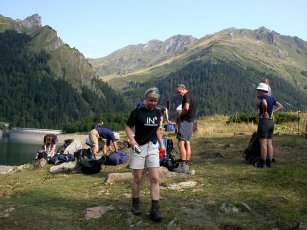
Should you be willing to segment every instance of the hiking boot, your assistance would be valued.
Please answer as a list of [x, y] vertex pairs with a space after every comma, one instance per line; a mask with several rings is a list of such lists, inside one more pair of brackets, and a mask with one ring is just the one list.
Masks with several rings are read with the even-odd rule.
[[266, 166], [270, 168], [271, 166], [272, 168], [272, 160], [270, 159], [266, 159]]
[[265, 164], [265, 161], [262, 159], [261, 159], [255, 163], [255, 166], [259, 168], [264, 168]]
[[183, 162], [179, 162], [178, 167], [173, 170], [175, 172], [180, 173], [184, 173]]
[[184, 161], [182, 165], [183, 171], [183, 173], [188, 173], [189, 171], [189, 167], [187, 163], [185, 162]]
[[160, 210], [160, 209], [159, 205], [158, 207], [153, 208], [153, 206], [150, 212], [150, 218], [155, 221], [158, 222], [160, 222], [163, 218], [162, 214]]
[[141, 209], [140, 208], [140, 203], [138, 198], [133, 198], [132, 207], [131, 212], [135, 215], [141, 215], [142, 213]]

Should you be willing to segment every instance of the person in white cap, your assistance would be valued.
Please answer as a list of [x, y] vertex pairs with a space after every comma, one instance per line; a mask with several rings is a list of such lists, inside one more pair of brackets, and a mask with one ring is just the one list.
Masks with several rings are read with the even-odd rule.
[[257, 167], [262, 168], [266, 165], [267, 167], [271, 167], [272, 165], [273, 149], [272, 138], [274, 130], [274, 123], [272, 115], [274, 111], [275, 112], [283, 108], [282, 104], [277, 101], [272, 97], [267, 94], [269, 89], [267, 84], [263, 83], [259, 83], [257, 89], [257, 96], [260, 100], [259, 113], [259, 120], [257, 130], [257, 135], [259, 136], [261, 148], [261, 157], [260, 161], [256, 165]]

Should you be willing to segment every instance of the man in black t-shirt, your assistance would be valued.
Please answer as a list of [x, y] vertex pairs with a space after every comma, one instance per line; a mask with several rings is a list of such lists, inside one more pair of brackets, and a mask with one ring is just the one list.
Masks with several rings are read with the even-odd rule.
[[195, 120], [196, 110], [196, 103], [194, 98], [191, 94], [187, 89], [185, 85], [179, 84], [176, 88], [176, 94], [182, 96], [182, 109], [176, 121], [178, 127], [177, 136], [178, 142], [178, 146], [180, 153], [181, 160], [178, 167], [174, 170], [177, 172], [186, 173], [189, 171], [188, 163], [191, 157], [192, 152], [191, 151], [191, 144], [190, 142], [192, 137], [194, 120]]

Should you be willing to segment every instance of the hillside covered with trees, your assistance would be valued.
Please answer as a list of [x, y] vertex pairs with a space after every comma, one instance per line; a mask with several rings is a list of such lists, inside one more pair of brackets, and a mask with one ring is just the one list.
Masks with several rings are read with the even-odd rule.
[[215, 61], [196, 61], [191, 63], [182, 69], [168, 75], [162, 80], [150, 80], [137, 85], [137, 90], [135, 90], [136, 87], [131, 87], [131, 90], [126, 91], [125, 96], [130, 97], [132, 102], [137, 91], [138, 98], [141, 98], [144, 89], [153, 85], [157, 86], [161, 92], [161, 97], [160, 104], [165, 105], [169, 101], [171, 110], [173, 114], [175, 109], [181, 103], [181, 98], [175, 94], [175, 88], [178, 83], [185, 83], [197, 100], [198, 108], [198, 116], [217, 114], [224, 114], [231, 115], [240, 112], [256, 112], [256, 106], [258, 102], [255, 89], [263, 76], [268, 77], [272, 83], [271, 85], [274, 97], [284, 105], [286, 111], [307, 110], [307, 95], [302, 91], [296, 88], [288, 82], [271, 73], [262, 72], [253, 68], [243, 68], [235, 63], [231, 62]]
[[26, 127], [49, 128], [54, 128], [61, 129], [66, 124], [78, 120], [91, 114], [98, 114], [106, 112], [126, 111], [127, 107], [124, 99], [105, 83], [94, 78], [91, 82], [91, 86], [81, 86], [78, 90], [67, 81], [54, 75], [48, 64], [51, 54], [45, 51], [35, 52], [30, 48], [32, 37], [24, 33], [18, 33], [13, 30], [7, 30], [0, 34], [0, 103], [0, 121], [11, 122], [11, 126]]

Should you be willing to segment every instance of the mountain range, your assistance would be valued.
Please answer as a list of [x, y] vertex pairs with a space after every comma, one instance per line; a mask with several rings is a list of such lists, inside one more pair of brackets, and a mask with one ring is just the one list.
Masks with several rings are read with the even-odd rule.
[[[261, 26], [259, 29], [254, 30], [230, 28], [211, 35], [198, 39], [189, 36], [177, 35], [170, 38], [163, 42], [155, 40], [150, 41], [146, 44], [125, 47], [105, 57], [93, 60], [89, 60], [101, 79], [109, 84], [115, 89], [121, 91], [123, 95], [131, 101], [136, 102], [135, 95], [140, 97], [143, 90], [150, 85], [155, 85], [162, 89], [162, 102], [171, 101], [172, 111], [181, 100], [173, 96], [176, 83], [185, 83], [192, 91], [196, 92], [199, 99], [199, 115], [205, 115], [215, 113], [222, 113], [226, 114], [238, 112], [254, 111], [255, 87], [264, 77], [269, 78], [276, 98], [284, 103], [285, 111], [302, 109], [307, 107], [307, 58], [307, 42], [297, 37], [285, 36]], [[246, 100], [242, 104], [236, 105], [232, 98], [239, 100]], [[213, 95], [216, 103], [209, 102], [204, 98], [212, 98]]]
[[[49, 79], [52, 85], [65, 85], [74, 96], [65, 103], [60, 102], [62, 90], [54, 90], [53, 95], [59, 99], [49, 102], [56, 106], [62, 103], [60, 116], [43, 117], [52, 120], [45, 126], [50, 126], [55, 122], [59, 125], [54, 128], [60, 128], [65, 124], [88, 115], [106, 112], [125, 112], [132, 108], [142, 99], [142, 95], [146, 88], [156, 86], [160, 89], [161, 97], [160, 104], [169, 103], [172, 114], [182, 99], [175, 94], [175, 88], [178, 83], [184, 83], [197, 99], [199, 116], [214, 114], [233, 114], [237, 112], [247, 112], [254, 111], [257, 100], [255, 96], [255, 86], [265, 77], [270, 79], [274, 97], [285, 106], [285, 111], [307, 110], [307, 43], [302, 39], [279, 34], [264, 27], [255, 30], [231, 28], [197, 39], [191, 36], [181, 35], [176, 35], [164, 41], [152, 40], [145, 44], [131, 45], [118, 50], [108, 56], [96, 59], [87, 59], [76, 49], [63, 42], [57, 35], [56, 31], [49, 26], [41, 27], [40, 16], [34, 15], [24, 20], [14, 20], [0, 15], [0, 34], [2, 38], [2, 44], [6, 43], [6, 47], [16, 46], [12, 39], [25, 34], [29, 40], [22, 50], [28, 55], [31, 54], [37, 63], [41, 59], [45, 60], [43, 69], [38, 65], [37, 79]], [[15, 110], [8, 113], [9, 95], [21, 96], [29, 102], [20, 101], [20, 106], [28, 104], [35, 108], [44, 101], [36, 99], [42, 97], [40, 93], [27, 97], [31, 90], [21, 90], [15, 89], [5, 90], [0, 109], [0, 120], [11, 121], [9, 115], [14, 115]], [[14, 63], [17, 57], [24, 58], [19, 52], [8, 55], [7, 50], [2, 47], [0, 63], [1, 73], [1, 89], [8, 83], [18, 84], [4, 67], [5, 63]], [[22, 123], [17, 123], [18, 114], [13, 122], [17, 125], [30, 126], [34, 123], [42, 128], [43, 121], [37, 113], [34, 120], [35, 109], [33, 109]], [[17, 76], [21, 76], [24, 70], [17, 70]], [[72, 105], [71, 109], [65, 110], [67, 104]], [[30, 68], [34, 63], [27, 63]], [[35, 86], [39, 88], [40, 80]]]

